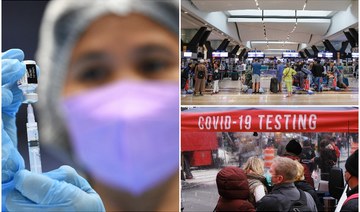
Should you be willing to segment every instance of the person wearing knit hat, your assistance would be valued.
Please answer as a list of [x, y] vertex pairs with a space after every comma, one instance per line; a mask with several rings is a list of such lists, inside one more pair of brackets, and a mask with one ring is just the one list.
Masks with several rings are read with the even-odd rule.
[[358, 154], [358, 150], [357, 150], [351, 155], [350, 155], [345, 164], [345, 180], [347, 183], [350, 189], [347, 193], [347, 198], [344, 203], [341, 209], [341, 211], [358, 211], [358, 167], [359, 169], [358, 164], [359, 159]]
[[[17, 154], [15, 117], [22, 101], [21, 94], [15, 89], [8, 89], [9, 101], [3, 102], [2, 109], [3, 113], [9, 111], [10, 121], [3, 115], [3, 136], [9, 145], [2, 148], [2, 170], [3, 174], [2, 189], [3, 210], [22, 211], [119, 211], [179, 211], [178, 155], [179, 151], [178, 139], [179, 129], [178, 62], [179, 1], [175, 0], [161, 1], [151, 0], [54, 0], [48, 3], [42, 22], [36, 59], [41, 71], [39, 82], [39, 101], [35, 106], [39, 113], [40, 125], [39, 129], [40, 143], [44, 146], [59, 146], [67, 150], [67, 158], [72, 157], [74, 161], [91, 180], [91, 185], [72, 168], [68, 166], [53, 170], [46, 174], [40, 175], [26, 171], [21, 157], [11, 157]], [[8, 83], [9, 88], [15, 87], [17, 80], [25, 73], [24, 54], [20, 49], [12, 49], [2, 54], [2, 83]]]
[[285, 148], [286, 151], [283, 157], [286, 157], [297, 161], [301, 163], [304, 168], [304, 173], [305, 181], [311, 185], [313, 188], [314, 186], [314, 182], [311, 176], [310, 167], [306, 164], [305, 164], [301, 161], [300, 156], [302, 152], [302, 148], [300, 144], [296, 139], [293, 139], [289, 141]]
[[243, 169], [238, 167], [230, 166], [229, 167], [225, 167], [219, 171], [216, 177], [216, 181], [219, 197], [217, 204], [214, 211], [244, 211], [248, 212], [252, 211], [255, 212], [255, 208], [248, 200], [250, 193], [249, 186], [246, 174]]
[[289, 153], [291, 153], [297, 156], [301, 154], [302, 150], [302, 148], [300, 144], [297, 140], [293, 139], [291, 140], [290, 140], [288, 144], [286, 146], [286, 151]]

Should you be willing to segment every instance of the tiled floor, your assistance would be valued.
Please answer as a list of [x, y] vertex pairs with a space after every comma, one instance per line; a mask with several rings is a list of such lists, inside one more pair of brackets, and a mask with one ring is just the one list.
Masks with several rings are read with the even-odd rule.
[[236, 81], [233, 81], [229, 78], [225, 78], [219, 82], [220, 92], [214, 95], [211, 95], [212, 90], [211, 85], [207, 87], [206, 91], [203, 96], [194, 96], [191, 94], [181, 94], [181, 104], [184, 105], [358, 105], [358, 81], [353, 78], [349, 78], [349, 83], [350, 85], [348, 90], [334, 91], [324, 91], [319, 93], [315, 92], [311, 96], [304, 91], [300, 91], [291, 97], [286, 97], [286, 89], [283, 89], [283, 92], [274, 94], [269, 91], [270, 77], [261, 77], [261, 86], [266, 92], [262, 94], [247, 94], [240, 91], [240, 80]]

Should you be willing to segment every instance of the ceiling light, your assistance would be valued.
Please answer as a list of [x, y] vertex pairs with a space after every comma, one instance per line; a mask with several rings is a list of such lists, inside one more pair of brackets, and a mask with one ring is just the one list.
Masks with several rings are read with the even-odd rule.
[[266, 43], [271, 44], [299, 44], [296, 42], [280, 41], [273, 41], [275, 40], [271, 41], [271, 40], [266, 41], [260, 40], [262, 41], [251, 41], [252, 44], [268, 44]]
[[[262, 11], [257, 8], [258, 9], [246, 10], [230, 10], [228, 11], [231, 17], [232, 16], [244, 16], [261, 17], [263, 14], [265, 18], [268, 16], [278, 16], [295, 17], [295, 10], [262, 10]], [[327, 17], [334, 11], [325, 10], [327, 11], [319, 10], [297, 10], [297, 17]]]

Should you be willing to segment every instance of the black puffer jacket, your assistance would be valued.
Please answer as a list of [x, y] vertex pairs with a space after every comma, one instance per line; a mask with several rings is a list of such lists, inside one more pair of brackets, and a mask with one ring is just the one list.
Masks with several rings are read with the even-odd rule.
[[330, 149], [322, 149], [320, 153], [320, 157], [315, 159], [316, 164], [318, 165], [321, 170], [321, 172], [322, 174], [327, 173], [327, 174], [330, 173], [331, 168], [336, 164], [337, 159], [335, 151]]
[[219, 195], [220, 195], [215, 211], [255, 211], [254, 207], [248, 200], [250, 194], [249, 187], [247, 179], [245, 172], [241, 169], [237, 167], [231, 167], [225, 167], [217, 174], [216, 181]]

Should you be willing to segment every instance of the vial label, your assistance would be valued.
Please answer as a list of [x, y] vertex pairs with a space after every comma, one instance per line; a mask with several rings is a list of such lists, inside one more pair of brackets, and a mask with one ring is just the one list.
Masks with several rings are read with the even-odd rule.
[[30, 84], [37, 84], [38, 82], [37, 80], [36, 65], [32, 64], [26, 64], [27, 74], [27, 82]]
[[34, 61], [24, 61], [26, 65], [26, 72], [24, 76], [18, 81], [18, 85], [21, 86], [25, 86], [29, 84], [37, 84], [38, 82], [38, 78], [36, 70], [36, 65]]

